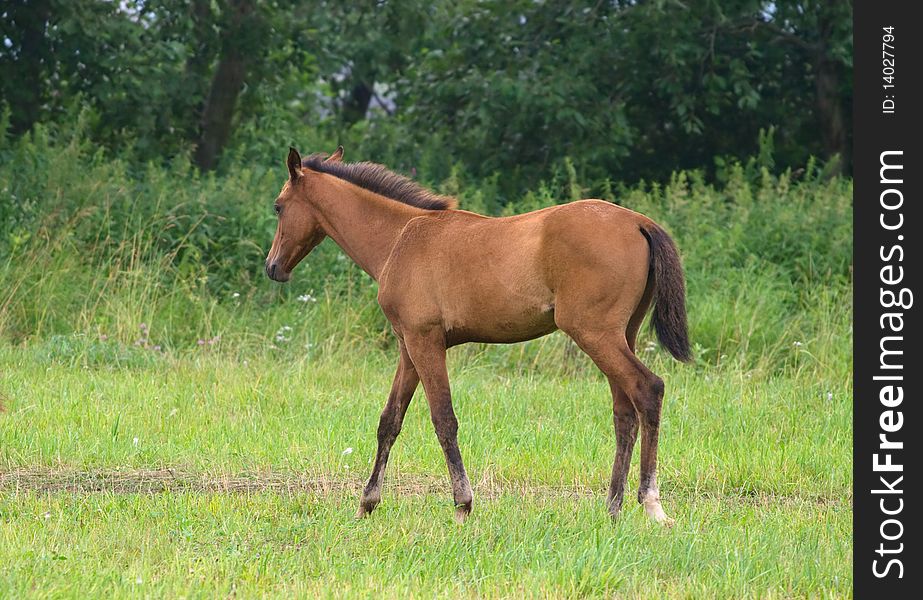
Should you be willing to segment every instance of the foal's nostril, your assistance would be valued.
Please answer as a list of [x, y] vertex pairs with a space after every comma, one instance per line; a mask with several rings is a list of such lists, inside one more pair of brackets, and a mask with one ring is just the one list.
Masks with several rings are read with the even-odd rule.
[[275, 279], [275, 274], [277, 266], [277, 264], [276, 263], [272, 263], [269, 267], [269, 276], [271, 279]]

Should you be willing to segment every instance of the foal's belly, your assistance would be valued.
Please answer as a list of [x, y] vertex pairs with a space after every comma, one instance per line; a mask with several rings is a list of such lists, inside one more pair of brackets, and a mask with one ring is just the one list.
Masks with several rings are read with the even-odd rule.
[[470, 342], [495, 343], [516, 343], [544, 336], [556, 330], [553, 308], [549, 307], [546, 311], [530, 314], [525, 314], [515, 317], [500, 315], [494, 317], [486, 316], [480, 320], [456, 324], [446, 324], [446, 338], [449, 346]]

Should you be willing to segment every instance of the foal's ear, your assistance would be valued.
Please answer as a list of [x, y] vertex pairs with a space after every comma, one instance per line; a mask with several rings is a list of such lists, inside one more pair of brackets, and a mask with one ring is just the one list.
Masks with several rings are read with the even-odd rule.
[[337, 147], [336, 151], [327, 158], [324, 162], [341, 162], [344, 154], [344, 149], [342, 145]]
[[297, 180], [301, 175], [302, 160], [296, 148], [290, 147], [287, 159], [287, 165], [290, 176], [290, 180], [293, 181]]

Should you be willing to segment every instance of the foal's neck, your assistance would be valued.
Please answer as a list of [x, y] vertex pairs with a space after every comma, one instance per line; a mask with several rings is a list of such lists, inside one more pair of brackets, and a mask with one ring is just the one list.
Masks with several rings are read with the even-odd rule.
[[327, 174], [316, 174], [319, 178], [312, 202], [324, 231], [355, 262], [374, 279], [378, 280], [393, 247], [407, 222], [414, 217], [423, 215], [428, 211], [393, 200]]

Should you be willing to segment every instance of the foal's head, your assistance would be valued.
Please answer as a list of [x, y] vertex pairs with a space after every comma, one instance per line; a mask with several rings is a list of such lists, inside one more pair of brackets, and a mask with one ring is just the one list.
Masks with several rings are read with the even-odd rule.
[[[265, 263], [265, 269], [268, 276], [275, 281], [284, 282], [289, 280], [294, 267], [324, 239], [325, 234], [310, 207], [308, 201], [307, 179], [302, 170], [302, 160], [299, 154], [294, 148], [290, 148], [287, 163], [289, 178], [274, 203], [274, 210], [278, 217], [277, 231]], [[326, 159], [325, 162], [339, 162], [344, 154], [342, 146]]]

